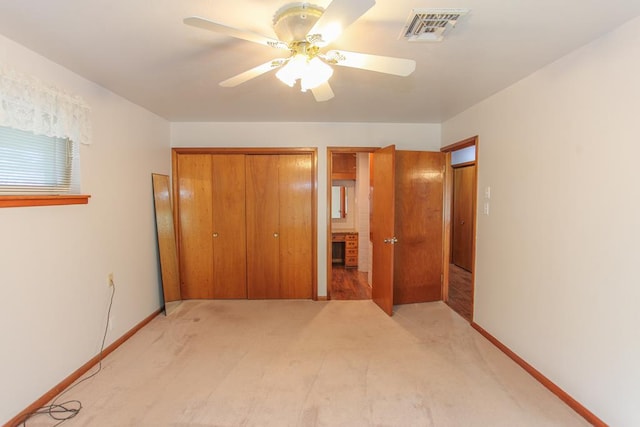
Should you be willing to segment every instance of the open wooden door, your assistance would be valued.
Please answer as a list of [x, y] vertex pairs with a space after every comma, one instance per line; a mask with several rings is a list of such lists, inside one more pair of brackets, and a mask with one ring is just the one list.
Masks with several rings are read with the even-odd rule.
[[375, 151], [373, 155], [373, 190], [372, 219], [371, 228], [373, 248], [372, 277], [372, 299], [384, 312], [391, 316], [393, 313], [394, 245], [396, 241], [394, 232], [395, 210], [395, 147], [392, 145]]
[[397, 150], [396, 154], [395, 171], [395, 235], [399, 241], [394, 250], [394, 305], [438, 301], [442, 299], [443, 245], [443, 202], [445, 154], [437, 152]]

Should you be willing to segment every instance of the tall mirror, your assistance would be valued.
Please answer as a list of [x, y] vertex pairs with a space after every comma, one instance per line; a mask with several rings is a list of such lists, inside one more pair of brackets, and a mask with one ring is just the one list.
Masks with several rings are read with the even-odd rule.
[[159, 253], [163, 294], [165, 306], [165, 314], [168, 315], [175, 310], [181, 301], [179, 274], [172, 207], [171, 203], [169, 179], [168, 175], [152, 174], [152, 179], [156, 222], [157, 240]]
[[347, 203], [346, 188], [343, 186], [332, 186], [331, 209], [332, 214], [331, 217], [333, 219], [337, 219], [346, 218], [347, 210]]

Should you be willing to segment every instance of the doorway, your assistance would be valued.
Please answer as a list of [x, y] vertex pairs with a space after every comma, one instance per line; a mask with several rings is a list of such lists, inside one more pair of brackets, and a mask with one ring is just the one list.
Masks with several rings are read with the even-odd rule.
[[450, 307], [468, 321], [473, 322], [473, 306], [475, 270], [475, 252], [477, 189], [478, 148], [478, 138], [475, 136], [442, 148], [441, 151], [447, 153], [447, 176], [445, 188], [445, 231], [443, 299]]
[[354, 300], [371, 299], [371, 249], [369, 224], [370, 216], [370, 154], [378, 148], [372, 147], [327, 147], [328, 169], [328, 204], [330, 216], [328, 220], [327, 245], [327, 281], [327, 299], [338, 300]]

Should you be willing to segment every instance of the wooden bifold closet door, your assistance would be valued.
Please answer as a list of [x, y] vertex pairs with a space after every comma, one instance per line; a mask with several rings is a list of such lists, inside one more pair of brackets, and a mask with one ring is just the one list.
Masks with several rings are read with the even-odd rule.
[[239, 298], [247, 298], [246, 277], [245, 177], [245, 162], [244, 155], [178, 155], [179, 193], [178, 201], [180, 237], [181, 292], [184, 299]]
[[312, 241], [311, 230], [311, 160], [309, 155], [249, 155], [247, 159], [247, 193], [246, 197], [247, 215], [247, 275], [248, 297], [252, 299], [275, 298], [311, 298], [311, 285], [312, 265], [310, 241]]
[[180, 240], [181, 284], [183, 299], [236, 298], [312, 298], [313, 255], [312, 246], [312, 156], [308, 154], [179, 154], [176, 161], [178, 185], [178, 209]]

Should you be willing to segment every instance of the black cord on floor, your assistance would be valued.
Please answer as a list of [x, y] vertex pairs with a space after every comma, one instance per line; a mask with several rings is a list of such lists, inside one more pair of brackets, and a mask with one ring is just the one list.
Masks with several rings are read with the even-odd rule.
[[109, 321], [115, 293], [115, 285], [112, 281], [112, 292], [110, 298], [107, 314], [107, 319], [100, 349], [98, 368], [95, 372], [77, 382], [63, 391], [53, 400], [51, 404], [42, 407], [26, 415], [22, 422], [18, 425], [25, 427], [27, 426], [27, 421], [31, 418], [38, 415], [47, 415], [57, 422], [54, 426], [57, 426], [74, 417], [79, 413], [82, 408], [82, 403], [78, 400], [71, 400], [60, 403], [56, 403], [62, 396], [80, 384], [94, 377], [101, 371], [102, 367], [103, 352], [109, 325]]

